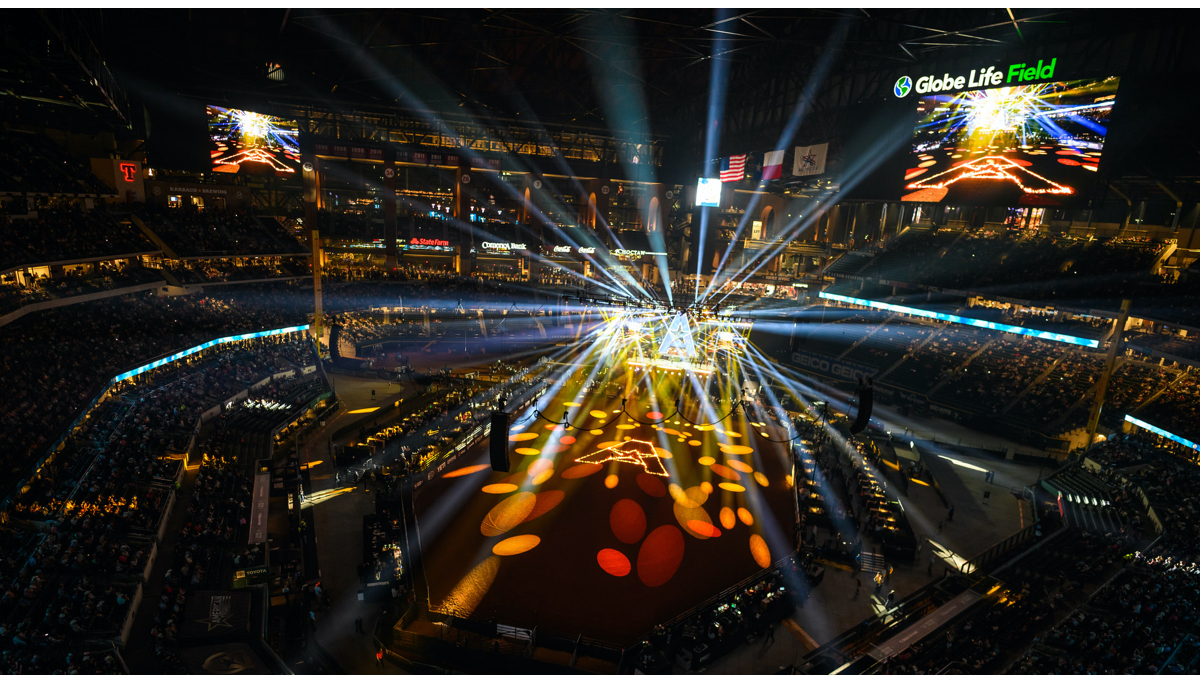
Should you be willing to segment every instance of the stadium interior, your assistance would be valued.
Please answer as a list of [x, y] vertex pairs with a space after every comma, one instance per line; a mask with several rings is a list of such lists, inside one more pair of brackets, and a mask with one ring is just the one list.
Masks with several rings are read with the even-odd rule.
[[0, 51], [0, 405], [0, 674], [15, 675], [466, 673], [653, 675], [690, 671], [793, 675], [1191, 675], [1200, 670], [1200, 505], [1200, 85], [1200, 14], [1190, 9], [281, 9], [6, 9]]

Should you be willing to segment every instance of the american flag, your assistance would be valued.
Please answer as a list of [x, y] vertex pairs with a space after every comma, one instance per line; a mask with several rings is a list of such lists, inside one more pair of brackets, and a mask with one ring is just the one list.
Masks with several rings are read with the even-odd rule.
[[747, 155], [743, 154], [722, 158], [721, 162], [720, 179], [721, 182], [734, 182], [743, 180], [745, 174], [745, 170]]

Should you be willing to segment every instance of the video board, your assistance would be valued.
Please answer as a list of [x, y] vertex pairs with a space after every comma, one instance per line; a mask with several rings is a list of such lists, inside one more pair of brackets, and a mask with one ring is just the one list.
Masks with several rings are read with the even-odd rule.
[[299, 138], [299, 126], [296, 121], [249, 111], [207, 105], [207, 116], [210, 144], [211, 170], [215, 172], [290, 177], [297, 175], [300, 167]]
[[1098, 171], [1120, 78], [1103, 78], [1019, 85], [922, 96], [918, 102], [918, 117], [904, 177], [903, 201], [984, 205], [1065, 206], [1087, 191]]

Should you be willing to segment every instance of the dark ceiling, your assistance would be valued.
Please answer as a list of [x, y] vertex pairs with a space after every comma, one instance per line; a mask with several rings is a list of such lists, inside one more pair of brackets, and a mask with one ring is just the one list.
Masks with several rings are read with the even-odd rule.
[[[1135, 23], [1171, 21], [1168, 13], [1033, 9], [732, 10], [474, 9], [401, 10], [225, 9], [208, 10], [90, 10], [81, 12], [120, 81], [132, 92], [148, 87], [201, 96], [235, 98], [247, 95], [300, 99], [342, 108], [363, 105], [421, 107], [440, 112], [469, 111], [479, 115], [611, 128], [642, 124], [648, 116], [653, 134], [669, 134], [678, 124], [696, 124], [705, 109], [714, 54], [730, 66], [730, 102], [752, 96], [771, 79], [788, 72], [807, 73], [831, 47], [830, 34], [845, 31], [845, 39], [832, 43], [838, 65], [874, 63], [884, 66], [930, 60], [971, 50], [1004, 50], [1130, 28]], [[268, 79], [269, 63], [282, 66], [282, 81]]]

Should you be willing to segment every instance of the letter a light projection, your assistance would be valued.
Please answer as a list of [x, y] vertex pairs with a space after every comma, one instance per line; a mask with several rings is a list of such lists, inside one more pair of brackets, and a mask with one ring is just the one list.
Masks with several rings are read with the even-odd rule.
[[687, 316], [680, 312], [672, 319], [660, 344], [658, 355], [666, 357], [673, 356], [694, 359], [698, 356]]

